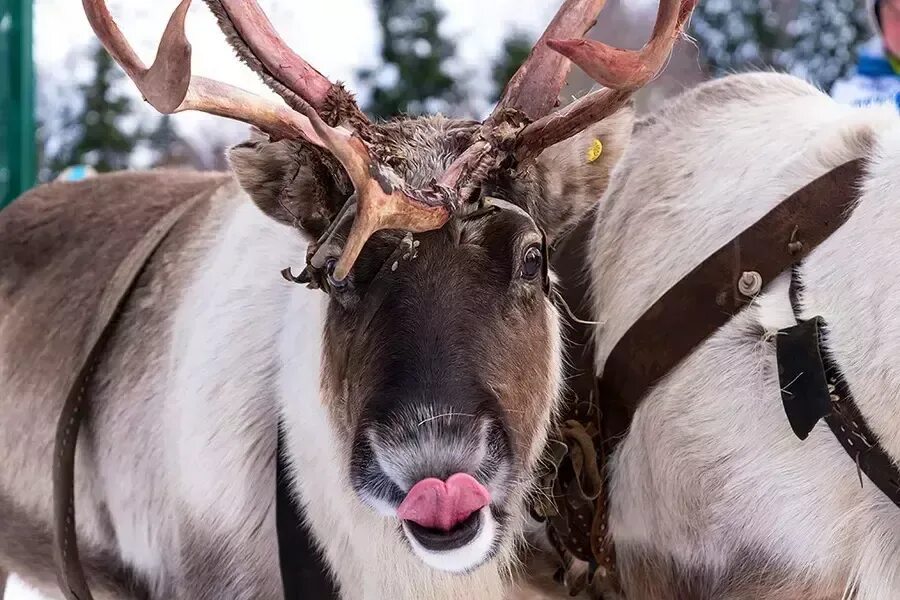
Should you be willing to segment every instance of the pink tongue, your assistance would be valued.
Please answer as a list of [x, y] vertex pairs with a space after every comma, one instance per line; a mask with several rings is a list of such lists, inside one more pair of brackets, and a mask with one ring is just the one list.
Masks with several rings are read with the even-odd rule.
[[487, 489], [468, 474], [458, 473], [453, 475], [445, 482], [435, 478], [424, 479], [413, 486], [409, 491], [398, 509], [398, 515], [401, 519], [414, 522], [425, 528], [448, 531], [482, 508], [490, 503], [490, 495]]

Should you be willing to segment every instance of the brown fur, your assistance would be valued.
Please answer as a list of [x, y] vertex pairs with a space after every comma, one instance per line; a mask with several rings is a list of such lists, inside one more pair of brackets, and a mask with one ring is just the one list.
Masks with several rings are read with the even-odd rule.
[[[64, 379], [53, 374], [70, 373], [87, 323], [104, 283], [147, 226], [174, 204], [197, 194], [210, 194], [228, 180], [227, 176], [174, 171], [153, 173], [112, 175], [77, 183], [57, 183], [39, 187], [16, 201], [0, 215], [0, 340], [9, 340], [0, 374], [4, 384], [0, 407], [8, 423], [40, 422], [41, 426], [18, 432], [0, 426], [0, 448], [26, 442], [33, 451], [8, 457], [0, 474], [0, 505], [6, 527], [0, 526], [0, 564], [34, 583], [55, 579], [51, 557], [52, 506], [51, 453], [55, 424], [66, 390], [59, 389]], [[92, 465], [102, 464], [111, 441], [91, 439], [95, 424], [90, 422], [81, 435], [76, 470], [76, 508], [79, 521], [80, 545], [93, 587], [122, 592], [133, 587], [116, 555], [112, 527], [102, 501], [104, 495], [90, 475]], [[95, 381], [97, 387], [134, 385], [126, 374], [136, 377], [163, 352], [159, 337], [160, 320], [128, 317], [148, 317], [140, 302], [132, 307], [126, 321], [142, 325], [117, 332], [109, 347], [124, 346], [126, 352], [111, 350], [116, 357], [106, 359], [121, 367], [128, 361], [132, 370], [112, 369]], [[163, 277], [151, 285], [157, 300], [170, 295], [161, 293], [177, 270], [167, 265], [189, 266], [182, 260], [153, 262], [138, 288], [148, 286], [156, 272]], [[173, 232], [172, 239], [192, 239], [186, 232], [200, 215], [189, 215]], [[93, 410], [97, 419], [104, 413], [104, 399], [110, 397], [95, 388]], [[172, 252], [172, 240], [163, 247], [159, 256]], [[163, 314], [173, 308], [155, 304]], [[194, 213], [208, 211], [201, 202]], [[144, 297], [147, 292], [137, 291], [136, 298]]]

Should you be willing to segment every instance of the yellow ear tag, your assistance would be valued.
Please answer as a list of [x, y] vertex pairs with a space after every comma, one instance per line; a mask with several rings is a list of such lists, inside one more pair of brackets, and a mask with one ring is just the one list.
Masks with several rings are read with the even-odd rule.
[[594, 162], [601, 156], [603, 149], [603, 145], [599, 139], [594, 139], [587, 151], [587, 162], [590, 163]]

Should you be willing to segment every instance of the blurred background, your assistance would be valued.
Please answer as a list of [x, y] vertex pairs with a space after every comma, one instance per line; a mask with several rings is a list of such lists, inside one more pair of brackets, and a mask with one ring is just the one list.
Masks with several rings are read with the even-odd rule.
[[[245, 138], [246, 126], [203, 115], [185, 114], [163, 118], [143, 103], [131, 84], [94, 39], [77, 0], [0, 0], [0, 175], [0, 207], [34, 184], [59, 177], [78, 178], [93, 171], [162, 166], [225, 169], [224, 148]], [[506, 82], [558, 7], [560, 0], [336, 0], [310, 2], [259, 0], [287, 42], [329, 78], [345, 81], [371, 115], [384, 118], [403, 113], [441, 112], [448, 115], [481, 117], [487, 114]], [[828, 89], [833, 81], [851, 68], [858, 45], [870, 37], [863, 0], [701, 0], [689, 28], [693, 42], [681, 42], [665, 74], [638, 96], [638, 108], [646, 111], [683, 88], [726, 72], [768, 67], [799, 74]], [[225, 80], [262, 94], [272, 94], [232, 56], [203, 2], [196, 1], [188, 18], [188, 34], [194, 46], [194, 72]], [[646, 40], [655, 16], [656, 0], [609, 0], [590, 36], [622, 46], [638, 47]], [[110, 9], [139, 54], [149, 63], [175, 1], [109, 0]], [[575, 69], [567, 93], [572, 97], [591, 89], [591, 82]]]

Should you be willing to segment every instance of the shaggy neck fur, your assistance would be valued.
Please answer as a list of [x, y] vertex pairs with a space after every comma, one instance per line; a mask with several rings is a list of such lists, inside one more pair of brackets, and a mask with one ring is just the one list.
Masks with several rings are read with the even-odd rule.
[[[327, 296], [280, 280], [279, 270], [305, 257], [305, 244], [297, 233], [264, 217], [249, 201], [238, 207], [188, 295], [174, 329], [190, 332], [190, 340], [179, 346], [177, 375], [172, 387], [189, 396], [190, 426], [204, 429], [188, 436], [202, 444], [239, 434], [249, 418], [271, 424], [276, 412], [284, 419], [295, 487], [308, 519], [346, 599], [381, 598], [403, 599], [500, 598], [510, 578], [511, 552], [506, 552], [470, 574], [455, 575], [438, 572], [413, 555], [394, 520], [388, 520], [361, 504], [349, 484], [347, 443], [337, 437], [325, 397], [321, 378], [322, 334]], [[243, 502], [219, 503], [220, 498], [240, 493], [251, 496], [272, 490], [224, 489], [224, 479], [214, 477], [199, 489], [194, 468], [184, 490], [194, 500], [198, 517], [219, 513], [222, 518], [242, 518], [238, 512]], [[217, 463], [201, 466], [200, 473], [220, 473], [231, 462], [222, 458], [225, 446], [202, 453], [193, 447], [190, 456], [208, 456]], [[201, 389], [227, 390], [233, 414], [223, 414], [221, 399], [216, 395], [205, 402], [190, 393]], [[541, 435], [534, 452], [538, 452], [546, 435]], [[513, 537], [518, 537], [522, 525], [515, 525]]]

